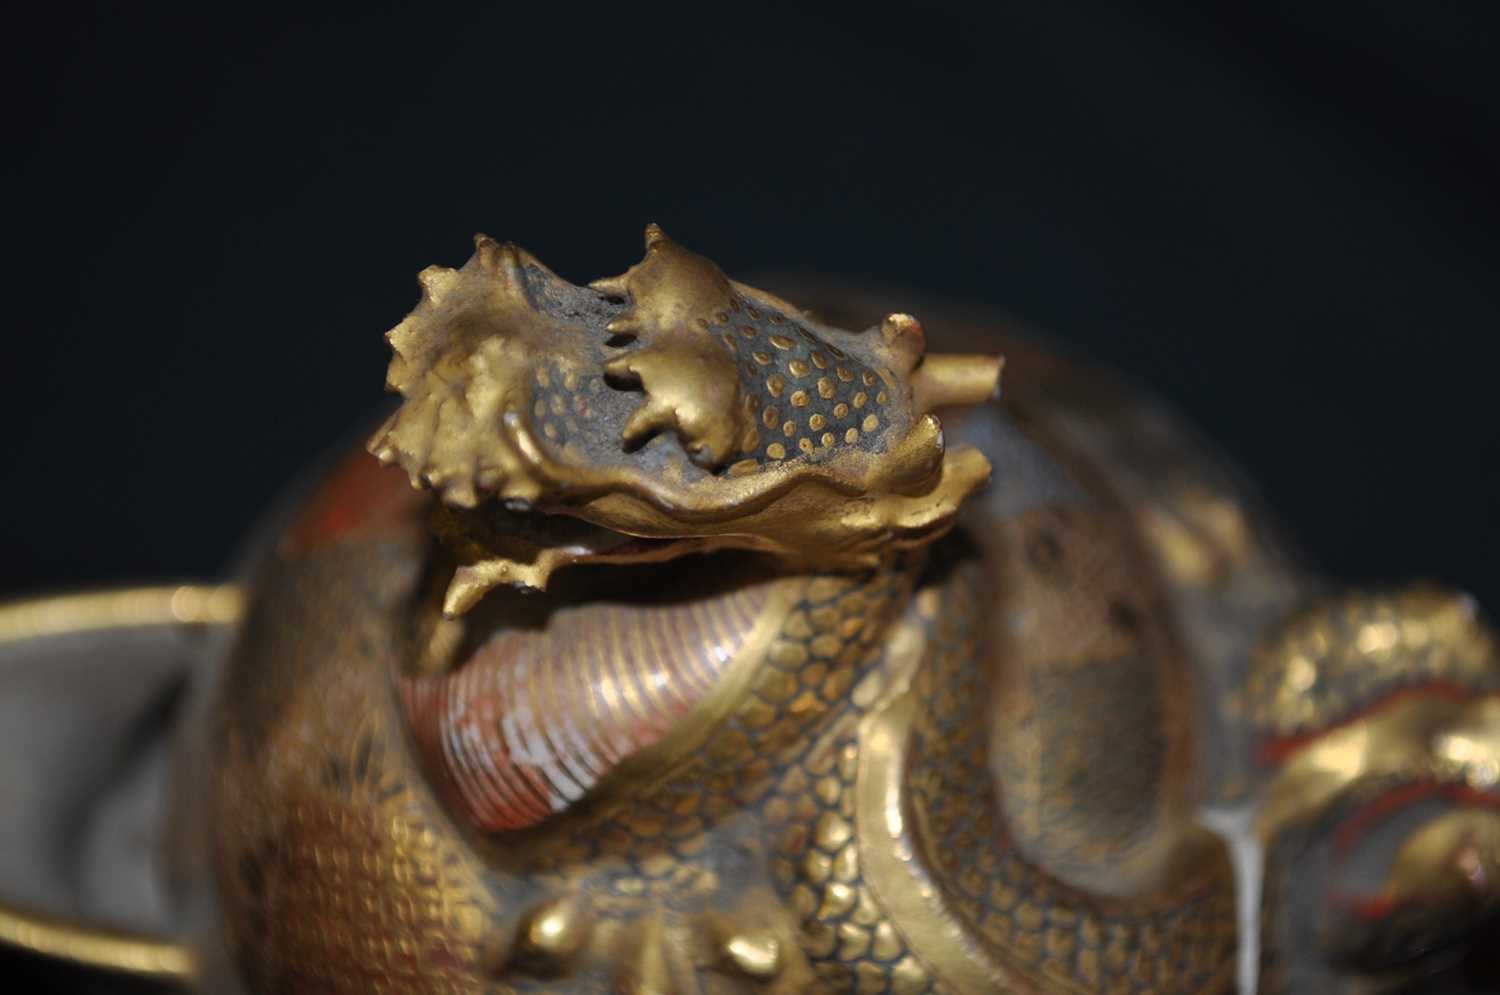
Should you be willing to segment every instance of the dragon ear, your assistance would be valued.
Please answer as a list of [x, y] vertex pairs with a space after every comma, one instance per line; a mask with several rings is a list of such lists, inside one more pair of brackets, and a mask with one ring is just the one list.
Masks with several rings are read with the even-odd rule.
[[512, 287], [520, 287], [522, 282], [521, 269], [527, 254], [512, 243], [501, 243], [487, 235], [480, 233], [474, 236], [475, 252], [471, 262], [484, 271], [500, 278], [503, 283]]
[[665, 243], [671, 244], [671, 240], [659, 225], [653, 222], [646, 225], [644, 236], [645, 248], [649, 253], [660, 244]]
[[[588, 286], [592, 289], [612, 296], [625, 297], [630, 293], [630, 272], [618, 276], [603, 278], [592, 281]], [[648, 260], [653, 252], [675, 244], [659, 225], [653, 222], [646, 225], [644, 235], [644, 244]], [[610, 327], [609, 331], [616, 334], [628, 330], [623, 327]], [[636, 266], [632, 271], [640, 268]]]
[[909, 314], [893, 313], [885, 318], [880, 327], [881, 344], [879, 348], [893, 372], [902, 377], [908, 375], [921, 359], [925, 351], [925, 335], [920, 322]]

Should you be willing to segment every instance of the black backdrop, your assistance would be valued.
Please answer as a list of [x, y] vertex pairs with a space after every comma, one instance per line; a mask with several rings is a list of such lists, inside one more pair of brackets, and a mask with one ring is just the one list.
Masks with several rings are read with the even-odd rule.
[[362, 427], [380, 398], [385, 331], [414, 303], [419, 268], [466, 259], [475, 229], [521, 242], [573, 280], [618, 272], [637, 257], [642, 223], [653, 219], [736, 274], [792, 269], [884, 283], [1004, 309], [1171, 399], [1243, 465], [1315, 560], [1346, 579], [1447, 578], [1499, 606], [1500, 425], [1494, 415], [1500, 109], [1492, 3], [1407, 2], [1122, 4], [1114, 0], [959, 5], [837, 13], [785, 4], [588, 7], [526, 1], [465, 7], [365, 5], [283, 14], [261, 5], [56, 5], [6, 16], [6, 314], [0, 365], [0, 593], [94, 582], [216, 576], [266, 503], [304, 466]]
[[0, 369], [1, 592], [63, 587], [87, 581], [213, 576], [284, 482], [371, 417], [387, 356], [380, 335], [414, 303], [419, 268], [466, 259], [474, 230], [519, 241], [575, 281], [620, 271], [638, 256], [642, 223], [653, 219], [736, 274], [793, 269], [894, 284], [1001, 308], [1127, 374], [1176, 403], [1245, 467], [1318, 562], [1351, 580], [1441, 576], [1499, 604], [1500, 425], [1493, 413], [1500, 114], [1492, 4], [1405, 3], [1127, 5], [1103, 0], [833, 13], [782, 5], [617, 8], [606, 14], [568, 3], [378, 6], [286, 16], [257, 5], [140, 11], [133, 5], [55, 5], [42, 22], [11, 22], [4, 68], [19, 140], [6, 158], [8, 311]]

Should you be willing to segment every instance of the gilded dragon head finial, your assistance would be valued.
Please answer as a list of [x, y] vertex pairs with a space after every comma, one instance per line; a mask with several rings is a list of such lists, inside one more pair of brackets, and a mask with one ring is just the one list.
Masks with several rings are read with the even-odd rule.
[[622, 275], [579, 288], [563, 280], [522, 249], [478, 235], [474, 256], [459, 270], [431, 266], [419, 276], [424, 298], [387, 337], [394, 351], [387, 384], [405, 400], [369, 443], [371, 451], [441, 497], [435, 526], [461, 559], [443, 608], [459, 615], [498, 584], [544, 587], [552, 570], [571, 563], [661, 560], [691, 552], [733, 547], [848, 568], [870, 565], [888, 550], [932, 541], [950, 526], [961, 502], [988, 479], [990, 463], [973, 447], [946, 448], [934, 407], [985, 402], [996, 394], [1002, 361], [994, 356], [924, 356], [924, 333], [915, 318], [893, 313], [875, 330], [853, 333], [826, 326], [787, 302], [729, 279], [715, 264], [675, 243], [657, 225], [649, 225], [644, 259]]

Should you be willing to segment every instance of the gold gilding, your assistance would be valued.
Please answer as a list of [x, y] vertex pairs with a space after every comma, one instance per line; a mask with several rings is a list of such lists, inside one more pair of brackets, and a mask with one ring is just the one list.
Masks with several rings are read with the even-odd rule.
[[[923, 334], [914, 318], [894, 314], [874, 333], [854, 334], [830, 328], [776, 298], [729, 280], [713, 263], [680, 247], [654, 225], [647, 228], [645, 259], [621, 276], [595, 282], [589, 291], [566, 284], [521, 249], [479, 236], [474, 257], [460, 270], [430, 269], [422, 274], [423, 301], [388, 337], [394, 351], [387, 383], [405, 402], [371, 440], [370, 452], [407, 470], [414, 486], [430, 488], [456, 509], [477, 509], [492, 499], [508, 507], [576, 517], [607, 532], [651, 541], [633, 546], [585, 541], [554, 547], [467, 549], [445, 607], [461, 614], [496, 584], [544, 587], [552, 570], [576, 562], [649, 560], [726, 547], [753, 549], [824, 567], [866, 568], [895, 548], [929, 542], [949, 528], [961, 501], [988, 479], [989, 463], [977, 450], [963, 446], [948, 454], [932, 405], [982, 403], [995, 395], [1001, 363], [992, 357], [923, 357]], [[838, 358], [837, 376], [788, 395], [794, 420], [787, 422], [792, 443], [762, 440], [759, 427], [778, 424], [768, 403], [830, 356]], [[845, 404], [821, 406], [849, 390], [857, 409], [868, 405], [874, 387], [880, 409], [839, 433], [819, 431]], [[773, 352], [794, 357], [766, 380], [759, 371]], [[770, 347], [740, 353], [746, 336]]]

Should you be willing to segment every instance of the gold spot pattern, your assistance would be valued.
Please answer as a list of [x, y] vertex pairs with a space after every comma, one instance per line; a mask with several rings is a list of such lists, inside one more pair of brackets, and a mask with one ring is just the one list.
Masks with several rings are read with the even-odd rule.
[[766, 452], [769, 457], [776, 460], [780, 460], [784, 458], [786, 454], [785, 447], [779, 442], [774, 442], [767, 446]]
[[[746, 395], [757, 398], [764, 407], [759, 422], [768, 429], [783, 428], [778, 437], [795, 441], [783, 444], [783, 458], [823, 460], [832, 457], [846, 444], [874, 448], [885, 433], [825, 431], [835, 420], [846, 419], [852, 409], [867, 406], [871, 398], [863, 385], [880, 384], [887, 373], [871, 369], [828, 342], [822, 341], [794, 318], [769, 309], [750, 307], [743, 298], [734, 298], [732, 323], [711, 330], [732, 355], [741, 336], [746, 340], [764, 340], [767, 348], [747, 350], [741, 383]], [[798, 414], [797, 425], [786, 426], [786, 413], [774, 411], [773, 401], [785, 401]], [[761, 438], [758, 451], [741, 449], [742, 455], [757, 455], [762, 459], [773, 459], [766, 448], [773, 440]], [[802, 378], [811, 378], [806, 389], [791, 390], [791, 385]], [[881, 419], [881, 426], [897, 431], [901, 427], [889, 418]], [[796, 434], [799, 427], [808, 435], [808, 445], [802, 445]], [[786, 353], [777, 364], [776, 351]], [[763, 369], [768, 366], [781, 367], [774, 372]]]

